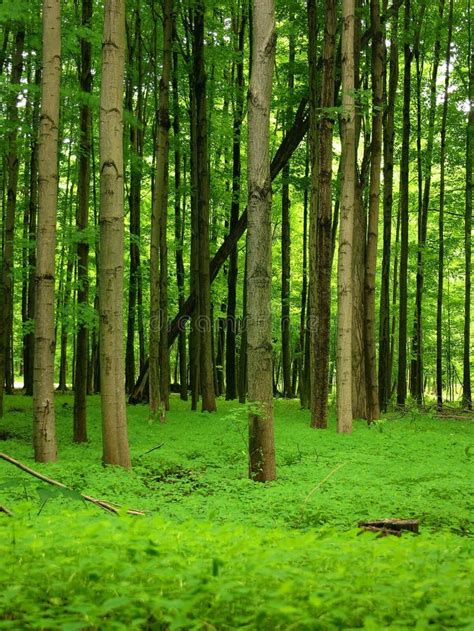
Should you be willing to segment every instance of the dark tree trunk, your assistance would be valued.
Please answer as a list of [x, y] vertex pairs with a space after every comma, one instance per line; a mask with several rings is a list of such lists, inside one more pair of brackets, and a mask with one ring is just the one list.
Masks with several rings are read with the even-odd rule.
[[[73, 440], [78, 443], [87, 441], [87, 411], [86, 406], [89, 341], [88, 319], [85, 311], [88, 307], [89, 297], [89, 278], [88, 274], [89, 258], [89, 246], [87, 235], [90, 188], [90, 160], [92, 139], [91, 134], [91, 111], [88, 101], [84, 100], [80, 107], [80, 146], [78, 184], [78, 195], [76, 215], [76, 228], [81, 237], [78, 241], [77, 248], [77, 272], [78, 286], [77, 295], [78, 317], [78, 328], [76, 338], [74, 395], [74, 419]], [[79, 70], [80, 88], [83, 93], [88, 94], [92, 93], [92, 47], [89, 39], [81, 38], [81, 60]], [[82, 0], [82, 18], [81, 22], [83, 27], [90, 27], [92, 18], [92, 0]]]
[[468, 18], [469, 22], [469, 46], [468, 53], [469, 83], [468, 92], [471, 105], [468, 117], [466, 147], [466, 188], [465, 211], [465, 279], [464, 314], [463, 361], [463, 407], [472, 410], [471, 372], [470, 367], [471, 304], [472, 266], [471, 262], [472, 242], [472, 210], [473, 184], [474, 128], [474, 109], [473, 105], [474, 99], [474, 48], [472, 42], [472, 29], [470, 2], [469, 4]]
[[391, 26], [390, 43], [390, 75], [386, 107], [384, 113], [384, 154], [383, 177], [384, 188], [383, 195], [383, 239], [382, 272], [380, 300], [379, 364], [379, 402], [381, 411], [386, 412], [391, 395], [390, 331], [390, 272], [393, 194], [394, 148], [394, 124], [395, 104], [398, 82], [399, 71], [398, 64], [398, 9], [394, 14]]
[[[446, 53], [446, 70], [444, 88], [444, 97], [441, 126], [440, 151], [440, 177], [439, 220], [438, 282], [436, 333], [437, 344], [436, 361], [436, 377], [437, 407], [439, 411], [443, 405], [443, 315], [444, 267], [444, 224], [445, 190], [446, 150], [446, 135], [450, 77], [451, 42], [453, 23], [453, 0], [449, 1], [448, 35]], [[448, 383], [448, 393], [450, 384], [449, 373], [451, 368], [450, 351], [450, 330], [448, 336], [448, 356], [447, 361]], [[448, 300], [449, 298], [449, 284], [448, 286]]]
[[311, 326], [311, 361], [315, 363], [312, 370], [311, 397], [311, 427], [316, 428], [326, 428], [328, 412], [329, 357], [330, 347], [332, 225], [332, 168], [333, 154], [332, 150], [334, 115], [331, 111], [334, 105], [335, 73], [336, 2], [332, 0], [325, 0], [325, 19], [322, 81], [320, 103], [322, 114], [318, 118], [318, 141], [317, 176], [318, 180], [317, 187], [318, 200], [314, 242], [316, 250], [315, 276], [309, 281], [314, 284], [314, 292], [316, 297], [314, 314], [315, 326]]
[[404, 70], [403, 93], [403, 120], [402, 147], [400, 171], [400, 214], [401, 236], [399, 290], [399, 337], [398, 360], [397, 403], [400, 407], [405, 405], [407, 392], [407, 294], [408, 272], [408, 234], [409, 212], [409, 163], [410, 121], [411, 71], [412, 52], [410, 47], [411, 17], [411, 0], [406, 0], [405, 4], [404, 27]]

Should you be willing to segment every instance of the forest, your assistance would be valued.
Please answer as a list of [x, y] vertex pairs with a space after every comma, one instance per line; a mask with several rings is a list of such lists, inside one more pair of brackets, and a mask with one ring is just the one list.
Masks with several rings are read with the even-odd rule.
[[471, 0], [3, 0], [0, 9], [0, 629], [301, 630], [364, 629], [470, 629], [474, 626], [473, 467], [474, 453], [472, 271], [472, 224], [474, 141], [474, 25]]

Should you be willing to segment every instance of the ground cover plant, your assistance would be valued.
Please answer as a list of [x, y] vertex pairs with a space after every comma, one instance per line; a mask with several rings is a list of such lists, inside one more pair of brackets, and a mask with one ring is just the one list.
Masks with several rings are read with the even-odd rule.
[[[64, 455], [58, 463], [45, 465], [33, 462], [30, 441], [30, 401], [18, 396], [7, 398], [8, 431], [2, 437], [0, 450], [81, 492], [146, 511], [146, 517], [108, 515], [77, 498], [50, 491], [50, 487], [0, 460], [0, 503], [14, 512], [14, 517], [0, 516], [0, 628], [123, 629], [128, 628], [173, 629], [252, 628], [264, 629], [411, 628], [472, 628], [473, 549], [472, 538], [472, 481], [474, 426], [470, 421], [444, 420], [417, 411], [391, 414], [377, 424], [355, 423], [353, 436], [309, 429], [308, 414], [296, 401], [277, 400], [275, 408], [278, 480], [262, 486], [247, 479], [246, 407], [221, 401], [217, 415], [191, 413], [175, 397], [165, 424], [150, 422], [146, 406], [129, 408], [132, 471], [98, 465], [101, 446], [99, 398], [91, 398], [90, 441], [84, 445], [71, 444], [71, 396], [57, 396], [59, 444]], [[357, 521], [382, 517], [411, 517], [420, 519], [420, 535], [380, 538], [371, 533], [360, 534]]]

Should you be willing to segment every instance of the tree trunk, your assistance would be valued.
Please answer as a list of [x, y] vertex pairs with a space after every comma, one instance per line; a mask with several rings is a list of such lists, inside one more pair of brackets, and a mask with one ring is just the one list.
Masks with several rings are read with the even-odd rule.
[[469, 78], [468, 91], [470, 106], [467, 125], [466, 154], [466, 188], [465, 211], [465, 279], [464, 306], [463, 365], [463, 406], [468, 409], [472, 409], [471, 373], [470, 368], [471, 312], [471, 303], [472, 267], [471, 263], [472, 241], [472, 213], [473, 179], [474, 139], [474, 49], [472, 42], [472, 29], [471, 12], [469, 3], [468, 19], [469, 29], [469, 41], [468, 58]]
[[13, 90], [8, 98], [7, 111], [7, 116], [10, 126], [10, 130], [7, 135], [8, 151], [6, 160], [7, 180], [7, 200], [4, 230], [3, 262], [0, 289], [1, 302], [0, 343], [0, 419], [3, 415], [3, 396], [6, 378], [10, 370], [11, 340], [13, 317], [13, 288], [14, 244], [14, 234], [19, 164], [17, 149], [17, 139], [19, 122], [17, 101], [18, 97], [18, 85], [20, 84], [23, 66], [23, 55], [25, 32], [22, 27], [16, 33], [14, 49], [12, 54], [10, 83]]
[[310, 279], [310, 285], [314, 283], [314, 292], [315, 296], [313, 317], [314, 323], [311, 329], [311, 360], [312, 364], [311, 395], [311, 427], [316, 428], [326, 428], [328, 412], [327, 406], [328, 400], [331, 287], [332, 213], [332, 163], [333, 153], [332, 148], [334, 115], [331, 111], [334, 105], [335, 71], [336, 4], [335, 0], [326, 0], [322, 80], [320, 104], [322, 112], [318, 116], [316, 133], [319, 135], [317, 165], [316, 173], [311, 176], [318, 178], [317, 189], [318, 197], [314, 243], [315, 253], [314, 277]]
[[[137, 319], [140, 327], [140, 317], [136, 318], [140, 313], [141, 305], [139, 299], [141, 288], [140, 241], [141, 194], [143, 149], [143, 128], [144, 124], [143, 107], [143, 62], [141, 32], [140, 1], [138, 0], [135, 10], [135, 33], [133, 45], [129, 47], [129, 56], [130, 72], [133, 78], [136, 58], [136, 75], [137, 79], [136, 94], [135, 122], [130, 125], [130, 183], [129, 198], [130, 220], [130, 278], [129, 283], [126, 352], [125, 364], [126, 368], [126, 391], [130, 392], [135, 382], [135, 336]], [[134, 87], [132, 78], [130, 78], [126, 106], [131, 113], [133, 110], [133, 95]], [[140, 358], [142, 353], [140, 348]]]
[[[232, 174], [232, 196], [229, 229], [231, 233], [239, 218], [241, 179], [241, 152], [240, 148], [244, 101], [244, 64], [243, 55], [247, 17], [242, 9], [242, 16], [233, 16], [233, 28], [235, 41], [234, 50], [238, 56], [235, 66], [236, 70], [235, 83], [235, 103], [233, 115]], [[226, 400], [234, 400], [237, 396], [236, 335], [237, 331], [236, 310], [236, 300], [238, 269], [238, 252], [235, 245], [230, 253], [227, 280], [227, 292], [226, 357], [225, 367], [226, 375]]]
[[54, 389], [54, 354], [55, 348], [54, 319], [56, 221], [58, 194], [58, 169], [57, 164], [60, 97], [61, 37], [60, 0], [43, 0], [43, 69], [39, 140], [38, 173], [38, 228], [37, 243], [35, 339], [33, 393], [34, 428], [33, 435], [35, 460], [39, 462], [51, 462], [57, 459], [55, 424]]
[[248, 97], [248, 258], [247, 278], [248, 340], [247, 346], [249, 414], [249, 447], [250, 477], [257, 481], [272, 481], [276, 476], [273, 413], [272, 360], [272, 323], [271, 302], [272, 268], [271, 247], [271, 186], [269, 144], [269, 130], [273, 71], [276, 41], [274, 0], [254, 0], [252, 14], [252, 41], [251, 76]]
[[196, 108], [197, 136], [196, 140], [197, 158], [197, 197], [199, 240], [199, 276], [198, 325], [200, 336], [200, 347], [199, 352], [200, 362], [200, 386], [202, 397], [202, 411], [212, 412], [216, 410], [213, 365], [210, 281], [209, 236], [209, 184], [206, 81], [204, 54], [204, 0], [198, 0], [195, 11], [193, 48], [194, 68], [194, 84]]
[[130, 468], [130, 460], [125, 400], [123, 330], [124, 220], [123, 127], [123, 90], [125, 51], [125, 9], [123, 0], [105, 0], [100, 101], [100, 174], [101, 192], [100, 215], [99, 302], [100, 310], [100, 376], [104, 463]]
[[[78, 443], [87, 441], [87, 408], [86, 404], [89, 343], [89, 334], [87, 313], [89, 298], [89, 277], [88, 273], [89, 257], [89, 245], [87, 237], [90, 185], [90, 159], [92, 138], [91, 119], [91, 110], [88, 102], [84, 100], [80, 107], [80, 146], [78, 184], [78, 195], [76, 215], [76, 228], [81, 237], [78, 241], [77, 248], [77, 271], [78, 287], [77, 291], [78, 325], [76, 340], [74, 397], [74, 419], [73, 440]], [[81, 38], [80, 87], [81, 91], [86, 94], [92, 94], [92, 44], [85, 38]], [[83, 27], [90, 27], [92, 18], [92, 0], [82, 0], [82, 18], [81, 22]]]
[[[291, 399], [293, 395], [291, 367], [291, 334], [290, 311], [291, 245], [290, 214], [290, 166], [289, 161], [282, 172], [282, 217], [281, 240], [281, 313], [283, 396]], [[286, 130], [290, 128], [293, 116], [294, 73], [295, 51], [295, 44], [293, 30], [291, 30], [289, 37], [288, 80], [288, 102], [286, 110]], [[293, 23], [293, 15], [290, 10], [289, 21]]]
[[380, 299], [379, 356], [379, 403], [381, 411], [386, 412], [391, 394], [390, 336], [390, 273], [393, 191], [394, 147], [394, 124], [395, 102], [398, 83], [398, 9], [393, 16], [390, 37], [390, 75], [387, 102], [384, 114], [384, 150], [383, 181], [384, 185], [383, 198], [383, 244], [381, 290]]
[[163, 334], [167, 323], [163, 316], [161, 301], [162, 297], [161, 284], [162, 277], [160, 271], [161, 265], [165, 259], [161, 255], [161, 249], [162, 245], [161, 232], [164, 228], [162, 221], [166, 211], [168, 200], [168, 164], [169, 142], [169, 84], [171, 72], [172, 54], [172, 0], [166, 0], [163, 31], [163, 61], [162, 76], [160, 82], [159, 107], [157, 115], [156, 148], [156, 172], [154, 184], [154, 200], [152, 214], [152, 229], [150, 263], [150, 303], [151, 307], [150, 318], [150, 410], [152, 415], [156, 415], [160, 411], [161, 405], [166, 406], [166, 402], [162, 398], [162, 380], [160, 374], [164, 367], [161, 363], [160, 348], [160, 339]]
[[377, 263], [377, 251], [381, 164], [382, 150], [382, 121], [384, 56], [382, 31], [380, 20], [380, 9], [379, 0], [370, 0], [370, 4], [372, 39], [371, 74], [372, 80], [372, 131], [369, 200], [369, 211], [366, 258], [364, 290], [365, 324], [365, 354], [367, 401], [367, 413], [369, 422], [378, 419], [380, 415], [377, 376], [375, 320], [375, 282]]
[[[28, 199], [29, 232], [28, 265], [28, 276], [27, 316], [29, 325], [24, 341], [25, 349], [24, 384], [25, 393], [28, 397], [33, 395], [34, 346], [34, 333], [33, 329], [35, 314], [35, 282], [36, 260], [36, 235], [38, 203], [38, 139], [34, 132], [31, 137], [30, 172], [30, 181]], [[39, 121], [39, 110], [40, 106], [39, 95], [34, 100], [32, 130], [38, 129]], [[35, 72], [35, 84], [40, 90], [41, 82], [41, 67], [38, 62]]]
[[[444, 223], [445, 189], [446, 143], [446, 136], [449, 90], [450, 82], [450, 72], [451, 44], [453, 23], [453, 0], [450, 0], [449, 7], [448, 30], [448, 35], [446, 53], [446, 68], [444, 88], [444, 95], [441, 126], [440, 149], [440, 166], [439, 221], [438, 282], [436, 330], [437, 347], [436, 358], [436, 379], [437, 405], [438, 411], [443, 407], [443, 360], [442, 356], [443, 350], [443, 319], [444, 263]], [[447, 367], [449, 372], [451, 365], [450, 357], [448, 355]], [[448, 333], [448, 353], [450, 353], [449, 335]], [[450, 381], [448, 378], [448, 392]], [[449, 284], [448, 286], [448, 296], [449, 294]]]
[[[175, 237], [176, 247], [175, 252], [177, 285], [178, 289], [178, 303], [180, 311], [184, 304], [184, 289], [185, 275], [183, 255], [184, 235], [184, 219], [181, 206], [181, 160], [180, 137], [179, 100], [178, 88], [179, 64], [177, 52], [173, 52], [173, 73], [172, 78], [173, 100], [173, 122], [174, 144], [174, 171], [175, 177], [174, 181], [175, 195], [174, 201], [175, 217]], [[181, 329], [178, 334], [179, 381], [180, 383], [180, 396], [181, 400], [186, 401], [188, 397], [187, 388], [186, 332]], [[173, 36], [176, 40], [177, 35], [174, 29]]]
[[355, 132], [354, 73], [354, 33], [355, 11], [354, 0], [343, 0], [342, 55], [342, 101], [343, 111], [341, 116], [342, 128], [342, 155], [343, 165], [338, 270], [337, 354], [337, 428], [339, 432], [350, 433], [352, 429], [352, 365], [351, 358], [352, 336], [352, 278], [351, 269], [353, 226], [355, 195], [355, 149], [356, 145]]
[[407, 390], [407, 293], [408, 271], [408, 235], [409, 213], [409, 163], [410, 121], [411, 71], [412, 52], [410, 47], [411, 37], [411, 5], [410, 0], [405, 0], [404, 29], [404, 70], [403, 93], [403, 122], [400, 177], [400, 212], [401, 234], [399, 296], [399, 337], [398, 360], [397, 403], [400, 407], [405, 405]]

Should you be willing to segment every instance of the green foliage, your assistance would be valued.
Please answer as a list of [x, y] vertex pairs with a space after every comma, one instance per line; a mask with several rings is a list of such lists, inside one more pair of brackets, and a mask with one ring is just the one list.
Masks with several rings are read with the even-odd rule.
[[[247, 479], [247, 407], [220, 401], [218, 415], [190, 413], [186, 404], [174, 398], [165, 424], [149, 423], [147, 407], [129, 407], [129, 427], [134, 471], [100, 466], [100, 417], [98, 397], [90, 400], [89, 444], [72, 445], [72, 404], [69, 396], [57, 396], [57, 417], [61, 462], [49, 465], [32, 464], [30, 441], [30, 399], [9, 396], [1, 449], [73, 488], [76, 492], [61, 493], [0, 461], [0, 502], [16, 514], [11, 518], [0, 514], [0, 628], [77, 629], [342, 629], [469, 628], [473, 623], [471, 597], [473, 568], [471, 495], [473, 424], [439, 419], [416, 412], [390, 415], [374, 426], [356, 422], [353, 436], [337, 435], [332, 418], [327, 432], [309, 429], [309, 413], [292, 401], [275, 401], [278, 481], [263, 486]], [[372, 533], [358, 536], [357, 521], [386, 517], [420, 518], [421, 534], [378, 540]], [[110, 516], [80, 501], [79, 491], [147, 511], [147, 517]]]

